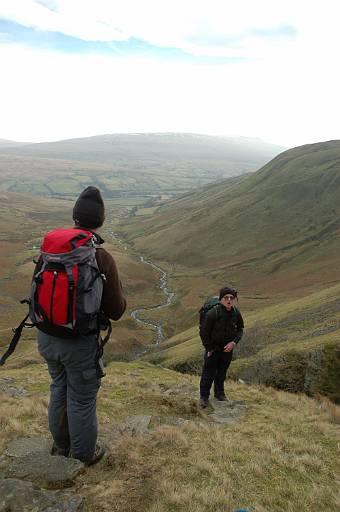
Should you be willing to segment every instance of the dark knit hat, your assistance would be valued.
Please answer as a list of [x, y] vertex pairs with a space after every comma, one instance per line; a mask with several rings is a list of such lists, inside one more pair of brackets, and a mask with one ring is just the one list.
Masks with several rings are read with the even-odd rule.
[[89, 186], [81, 193], [76, 202], [73, 209], [73, 219], [77, 225], [90, 228], [97, 228], [103, 225], [105, 219], [104, 204], [100, 191], [95, 187]]
[[230, 285], [226, 285], [226, 286], [220, 289], [219, 296], [219, 300], [220, 300], [226, 295], [233, 295], [236, 299], [237, 295], [237, 290], [231, 286]]

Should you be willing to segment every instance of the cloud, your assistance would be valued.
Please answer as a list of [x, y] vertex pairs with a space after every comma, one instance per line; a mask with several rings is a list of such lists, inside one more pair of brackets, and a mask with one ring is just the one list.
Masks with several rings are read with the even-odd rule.
[[[2, 0], [0, 7], [0, 17], [37, 30], [57, 32], [86, 41], [100, 41], [105, 42], [126, 41], [132, 38], [144, 41], [154, 46], [177, 48], [194, 55], [237, 57], [254, 56], [254, 47], [263, 51], [265, 45], [258, 42], [269, 38], [277, 42], [295, 38], [298, 6], [287, 0], [283, 11], [277, 8], [277, 3], [270, 0], [240, 0], [236, 1], [220, 0], [102, 0], [91, 1], [87, 0], [43, 0], [39, 1], [29, 0]], [[301, 0], [301, 4], [305, 4], [305, 0]]]
[[340, 73], [337, 65], [340, 34], [338, 28], [337, 3], [329, 0], [305, 2], [253, 0], [170, 1], [142, 0], [107, 1], [45, 0], [38, 1], [1, 0], [0, 17], [9, 21], [0, 25], [0, 57], [2, 77], [0, 84], [0, 137], [19, 140], [53, 140], [104, 133], [162, 131], [180, 131], [226, 135], [256, 136], [272, 142], [293, 145], [338, 137]]
[[[266, 62], [249, 62], [242, 64], [217, 65], [171, 62], [153, 58], [119, 57], [88, 55], [65, 55], [58, 52], [37, 51], [26, 47], [2, 45], [0, 49], [0, 57], [3, 79], [0, 83], [1, 112], [0, 123], [0, 137], [19, 140], [54, 140], [105, 133], [148, 132], [166, 131], [255, 136], [274, 142], [291, 145], [337, 137], [340, 108], [338, 104], [339, 77], [335, 66], [331, 76], [326, 63], [316, 74], [313, 67], [302, 68], [298, 58], [285, 63], [279, 61], [268, 67]], [[325, 90], [325, 75], [328, 71], [328, 82]]]

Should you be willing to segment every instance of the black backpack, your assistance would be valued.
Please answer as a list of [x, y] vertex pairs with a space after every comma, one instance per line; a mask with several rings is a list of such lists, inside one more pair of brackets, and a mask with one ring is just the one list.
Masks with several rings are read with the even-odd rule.
[[[199, 325], [201, 326], [207, 313], [212, 309], [214, 308], [215, 312], [216, 312], [216, 316], [215, 321], [219, 318], [221, 311], [220, 306], [219, 308], [220, 301], [218, 296], [212, 296], [207, 299], [202, 306], [199, 311]], [[235, 316], [238, 314], [238, 310], [234, 305], [233, 307], [233, 311]]]

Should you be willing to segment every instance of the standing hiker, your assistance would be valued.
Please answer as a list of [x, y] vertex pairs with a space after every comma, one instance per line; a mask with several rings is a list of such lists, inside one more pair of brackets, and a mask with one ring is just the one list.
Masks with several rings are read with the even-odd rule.
[[209, 405], [209, 397], [212, 384], [214, 382], [214, 394], [216, 399], [222, 401], [228, 401], [224, 389], [224, 383], [227, 371], [232, 360], [233, 350], [242, 337], [244, 325], [243, 319], [240, 312], [234, 305], [235, 298], [237, 297], [237, 292], [232, 286], [224, 286], [219, 293], [219, 299], [209, 305], [203, 307], [200, 312], [200, 337], [205, 348], [204, 361], [201, 377], [200, 386], [200, 405], [204, 408]]
[[[42, 251], [33, 276], [39, 301], [43, 301], [47, 294], [51, 295], [47, 302], [51, 306], [44, 309], [35, 299], [38, 310], [37, 318], [41, 320], [38, 333], [38, 350], [47, 363], [52, 382], [48, 416], [50, 431], [54, 441], [52, 449], [52, 455], [70, 456], [83, 461], [87, 466], [98, 462], [104, 454], [104, 447], [97, 443], [97, 430], [96, 399], [103, 374], [98, 317], [102, 322], [103, 316], [117, 321], [125, 311], [126, 304], [115, 261], [111, 255], [100, 246], [104, 241], [96, 231], [103, 223], [105, 218], [103, 200], [99, 190], [94, 187], [87, 187], [80, 195], [75, 204], [73, 211], [74, 228], [69, 230], [55, 230], [50, 233], [50, 246], [56, 246], [62, 236], [71, 238], [67, 241], [73, 253], [84, 242], [84, 254], [92, 254], [92, 260], [87, 260], [71, 271], [60, 270], [57, 263], [47, 263], [44, 272], [44, 241]], [[71, 328], [78, 323], [76, 334], [72, 333], [67, 338], [63, 336], [63, 327], [55, 332], [52, 320], [57, 323], [56, 317], [62, 316], [63, 310]], [[99, 311], [89, 315], [90, 302], [95, 303], [96, 299]], [[58, 276], [55, 298], [53, 303], [55, 285], [54, 276]], [[66, 282], [66, 297], [62, 295], [63, 282]], [[73, 290], [75, 298], [71, 299], [68, 293]], [[64, 250], [53, 250], [58, 253], [63, 257]], [[89, 272], [91, 268], [92, 277], [83, 277]], [[49, 280], [53, 282], [46, 292]], [[78, 286], [79, 290], [76, 294], [73, 289]], [[84, 325], [87, 321], [87, 326], [84, 332]], [[93, 299], [94, 292], [98, 298]], [[74, 265], [74, 258], [70, 263]]]

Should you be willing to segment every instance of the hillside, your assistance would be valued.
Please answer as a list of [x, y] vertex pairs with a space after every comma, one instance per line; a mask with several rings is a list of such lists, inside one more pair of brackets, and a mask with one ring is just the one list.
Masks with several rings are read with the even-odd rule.
[[281, 154], [258, 171], [239, 181], [214, 184], [166, 203], [151, 215], [137, 216], [122, 228], [136, 250], [148, 254], [151, 258], [187, 269], [193, 274], [201, 269], [218, 285], [226, 280], [235, 282], [245, 295], [270, 295], [280, 293], [303, 294], [306, 289], [336, 282], [340, 277], [340, 268], [337, 263], [340, 245], [340, 140], [292, 149]]
[[0, 189], [41, 195], [74, 196], [90, 183], [99, 185], [105, 197], [120, 197], [137, 198], [137, 205], [151, 198], [164, 194], [172, 196], [229, 176], [234, 176], [256, 170], [284, 148], [265, 143], [257, 139], [217, 137], [203, 135], [181, 134], [159, 134], [129, 134], [106, 135], [48, 143], [30, 144], [19, 147], [0, 147]]
[[155, 353], [147, 357], [151, 360], [184, 371], [198, 371], [201, 365], [201, 344], [197, 332], [197, 311], [207, 296], [214, 294], [226, 282], [232, 282], [240, 291], [240, 306], [246, 318], [247, 335], [240, 348], [239, 360], [233, 365], [234, 376], [253, 382], [260, 382], [295, 391], [321, 392], [339, 401], [340, 336], [339, 297], [340, 268], [339, 264], [340, 242], [340, 141], [331, 141], [293, 149], [281, 154], [257, 172], [235, 182], [231, 181], [209, 186], [166, 203], [151, 214], [138, 215], [122, 227], [134, 250], [147, 255], [168, 268], [170, 287], [176, 294], [176, 301], [170, 309], [153, 315], [165, 323], [170, 340], [159, 346]]
[[[298, 299], [288, 299], [276, 305], [262, 308], [252, 312], [244, 310], [242, 297], [238, 305], [245, 317], [246, 327], [244, 337], [234, 352], [234, 360], [229, 372], [231, 377], [250, 383], [260, 383], [293, 392], [306, 393], [310, 395], [322, 394], [340, 404], [340, 284], [333, 286]], [[203, 347], [198, 332], [198, 327], [195, 325], [164, 342], [142, 358], [144, 359], [177, 370], [193, 373], [201, 373]]]

